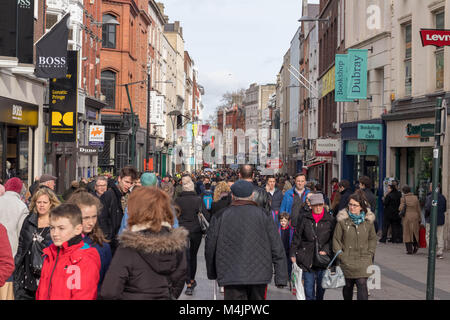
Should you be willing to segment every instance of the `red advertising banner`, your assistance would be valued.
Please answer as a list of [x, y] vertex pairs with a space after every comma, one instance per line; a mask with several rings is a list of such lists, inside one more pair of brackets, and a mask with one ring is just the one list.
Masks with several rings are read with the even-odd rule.
[[316, 157], [333, 157], [333, 153], [332, 151], [328, 152], [329, 151], [316, 151], [315, 153]]
[[421, 29], [420, 33], [421, 35], [422, 45], [424, 46], [428, 46], [432, 45], [437, 47], [450, 46], [450, 30], [446, 30], [426, 29]]

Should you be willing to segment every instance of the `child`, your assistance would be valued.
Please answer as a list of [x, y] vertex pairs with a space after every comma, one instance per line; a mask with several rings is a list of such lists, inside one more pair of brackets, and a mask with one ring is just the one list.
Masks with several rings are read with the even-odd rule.
[[105, 237], [98, 224], [98, 213], [101, 212], [101, 203], [99, 199], [86, 191], [80, 190], [74, 192], [66, 203], [76, 204], [80, 209], [82, 213], [82, 223], [83, 227], [82, 234], [84, 243], [85, 243], [94, 248], [98, 251], [101, 263], [100, 276], [100, 280], [98, 285], [100, 290], [101, 284], [112, 259], [112, 255], [110, 247]]
[[49, 216], [50, 222], [50, 232], [53, 244], [43, 250], [44, 256], [44, 262], [42, 268], [41, 276], [36, 296], [36, 300], [95, 300], [97, 297], [97, 288], [99, 280], [100, 264], [100, 258], [97, 250], [84, 243], [81, 235], [83, 230], [81, 209], [73, 204], [62, 204], [51, 211]]
[[288, 270], [289, 280], [291, 276], [292, 267], [292, 263], [289, 254], [290, 249], [294, 233], [294, 229], [290, 224], [290, 214], [286, 212], [284, 212], [279, 215], [279, 220], [280, 224], [279, 228], [279, 232], [282, 240], [286, 255], [288, 267]]

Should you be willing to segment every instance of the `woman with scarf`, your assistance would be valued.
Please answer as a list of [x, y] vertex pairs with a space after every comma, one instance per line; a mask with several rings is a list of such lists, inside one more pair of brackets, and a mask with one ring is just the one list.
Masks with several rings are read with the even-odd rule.
[[343, 251], [339, 256], [340, 265], [345, 276], [346, 284], [343, 289], [343, 294], [344, 300], [352, 300], [353, 296], [353, 290], [355, 283], [357, 287], [357, 300], [368, 300], [368, 295], [367, 280], [370, 275], [367, 270], [373, 263], [377, 241], [377, 238], [374, 225], [375, 217], [374, 213], [368, 208], [368, 203], [363, 192], [359, 190], [349, 197], [348, 207], [340, 211], [337, 216], [337, 223], [333, 239], [333, 252]]

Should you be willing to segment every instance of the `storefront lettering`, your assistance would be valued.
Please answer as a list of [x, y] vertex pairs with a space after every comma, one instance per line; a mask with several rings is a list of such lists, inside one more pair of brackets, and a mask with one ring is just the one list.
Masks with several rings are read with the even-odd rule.
[[367, 144], [360, 142], [358, 144], [358, 152], [361, 153], [366, 153], [367, 151]]
[[406, 128], [407, 138], [426, 138], [433, 137], [434, 135], [435, 128], [434, 124], [424, 124], [416, 125], [408, 124]]
[[356, 55], [353, 57], [355, 57], [354, 68], [353, 73], [351, 78], [352, 78], [354, 84], [352, 87], [352, 93], [360, 93], [361, 89], [360, 85], [361, 83], [361, 74], [362, 58]]
[[23, 111], [22, 110], [22, 106], [17, 105], [13, 105], [12, 108], [12, 119], [17, 120], [22, 120]]

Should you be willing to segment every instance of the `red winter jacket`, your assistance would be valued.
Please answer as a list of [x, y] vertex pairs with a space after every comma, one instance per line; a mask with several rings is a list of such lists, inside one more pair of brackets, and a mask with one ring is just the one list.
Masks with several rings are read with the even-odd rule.
[[14, 270], [14, 260], [12, 255], [12, 251], [7, 232], [6, 228], [0, 223], [0, 288], [5, 284], [6, 280], [10, 277]]
[[97, 297], [97, 290], [99, 279], [99, 273], [101, 264], [99, 255], [96, 249], [91, 247], [83, 242], [81, 236], [78, 236], [65, 243], [60, 247], [57, 247], [53, 244], [43, 250], [44, 260], [40, 279], [38, 289], [36, 293], [36, 300], [95, 300]]

